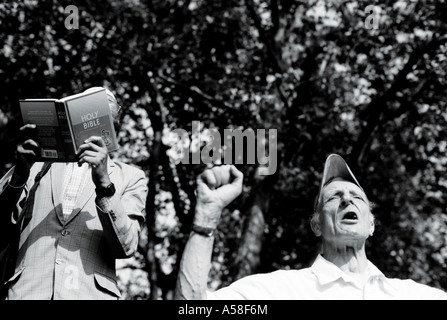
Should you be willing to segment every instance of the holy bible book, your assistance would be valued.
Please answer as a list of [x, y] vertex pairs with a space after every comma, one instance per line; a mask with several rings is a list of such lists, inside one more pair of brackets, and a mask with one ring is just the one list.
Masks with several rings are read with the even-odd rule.
[[36, 124], [36, 135], [34, 138], [39, 144], [41, 148], [41, 153], [37, 161], [68, 162], [76, 162], [76, 152], [86, 139], [92, 136], [101, 136], [110, 153], [118, 149], [118, 144], [111, 114], [105, 89], [99, 87], [98, 89], [65, 97], [61, 99], [23, 99], [19, 101], [23, 124]]

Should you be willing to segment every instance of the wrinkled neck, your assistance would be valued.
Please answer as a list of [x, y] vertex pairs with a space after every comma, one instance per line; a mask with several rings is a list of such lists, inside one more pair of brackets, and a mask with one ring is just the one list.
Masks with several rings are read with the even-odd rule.
[[368, 262], [365, 251], [364, 242], [344, 244], [345, 245], [335, 245], [331, 243], [325, 242], [323, 244], [323, 251], [322, 256], [327, 260], [339, 267], [342, 271], [350, 273], [363, 274], [367, 273], [369, 271], [368, 266]]

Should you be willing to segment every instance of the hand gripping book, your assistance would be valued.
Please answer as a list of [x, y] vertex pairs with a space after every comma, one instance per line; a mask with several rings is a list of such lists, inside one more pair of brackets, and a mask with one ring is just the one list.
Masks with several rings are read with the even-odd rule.
[[41, 153], [38, 157], [37, 161], [67, 162], [76, 162], [76, 152], [86, 139], [92, 136], [98, 136], [102, 137], [110, 153], [118, 149], [118, 144], [114, 128], [107, 97], [106, 90], [102, 88], [98, 89], [73, 95], [60, 99], [25, 99], [19, 100], [20, 108], [24, 124], [32, 123], [36, 125], [36, 132], [35, 141], [38, 142], [41, 148]]

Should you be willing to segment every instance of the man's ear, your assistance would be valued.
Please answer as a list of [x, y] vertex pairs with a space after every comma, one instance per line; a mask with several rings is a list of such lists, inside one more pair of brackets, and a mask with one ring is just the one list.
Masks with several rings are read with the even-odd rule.
[[375, 224], [373, 220], [372, 220], [370, 224], [369, 233], [370, 236], [372, 236], [374, 232], [375, 228]]
[[373, 214], [371, 212], [370, 217], [370, 221], [369, 236], [372, 236], [374, 232], [375, 228], [375, 218]]
[[318, 237], [321, 236], [321, 230], [319, 221], [318, 217], [313, 216], [310, 222], [310, 224], [311, 228], [316, 236]]

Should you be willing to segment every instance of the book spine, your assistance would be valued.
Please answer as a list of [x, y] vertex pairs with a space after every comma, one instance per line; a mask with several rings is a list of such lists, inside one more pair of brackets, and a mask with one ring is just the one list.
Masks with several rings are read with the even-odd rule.
[[63, 104], [66, 115], [67, 122], [67, 126], [69, 130], [71, 139], [71, 146], [74, 151], [75, 154], [76, 152], [82, 143], [80, 142], [79, 137], [77, 134], [77, 130], [75, 122], [74, 124], [73, 114], [71, 114], [69, 106], [67, 101], [62, 101], [64, 102], [60, 102]]
[[76, 161], [76, 146], [75, 148], [70, 122], [69, 124], [69, 119], [65, 105], [65, 103], [57, 101], [56, 104], [56, 108], [59, 122], [60, 130], [64, 148], [66, 161], [68, 162], [72, 162]]
[[108, 139], [110, 139], [109, 143], [106, 143], [107, 147], [109, 152], [112, 152], [118, 150], [119, 147], [118, 142], [118, 138], [115, 129], [112, 116], [109, 112], [108, 116], [109, 124], [110, 134], [105, 137], [102, 134], [102, 136], [105, 141]]

